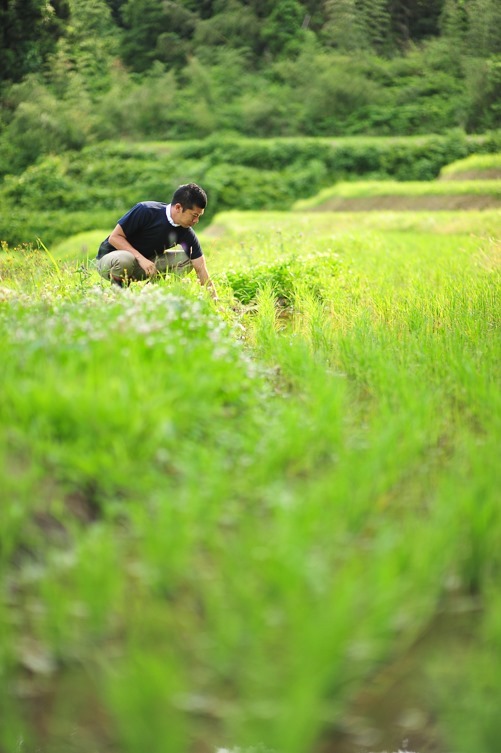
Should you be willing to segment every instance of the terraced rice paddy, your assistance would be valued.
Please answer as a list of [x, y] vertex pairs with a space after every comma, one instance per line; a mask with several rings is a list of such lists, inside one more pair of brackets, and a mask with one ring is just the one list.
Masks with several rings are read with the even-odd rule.
[[230, 213], [218, 216], [204, 235], [205, 249], [222, 299], [217, 306], [188, 277], [112, 291], [80, 257], [83, 238], [53, 250], [4, 250], [0, 256], [1, 429], [0, 622], [0, 750], [50, 753], [208, 753], [220, 748], [287, 753], [358, 753], [404, 748], [422, 753], [495, 753], [500, 738], [501, 514], [499, 504], [500, 393], [499, 388], [499, 213], [481, 212], [312, 214], [302, 210], [294, 213]]

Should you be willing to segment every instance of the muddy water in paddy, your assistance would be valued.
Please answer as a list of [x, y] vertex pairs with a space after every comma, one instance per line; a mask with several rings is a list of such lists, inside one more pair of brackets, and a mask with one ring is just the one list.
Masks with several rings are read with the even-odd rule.
[[475, 637], [475, 627], [479, 619], [479, 606], [471, 599], [460, 600], [438, 615], [428, 629], [408, 651], [383, 667], [354, 699], [340, 727], [324, 734], [323, 738], [315, 753], [372, 753], [409, 750], [418, 753], [451, 753], [451, 747], [438, 723], [440, 714], [438, 694], [438, 686], [441, 668], [456, 666], [470, 646]]
[[[437, 688], [440, 667], [455, 665], [470, 645], [479, 617], [479, 607], [470, 600], [460, 600], [438, 615], [428, 629], [407, 651], [381, 667], [355, 696], [340, 720], [336, 714], [332, 725], [326, 724], [322, 737], [312, 749], [312, 753], [378, 753], [409, 750], [418, 753], [452, 753], [444, 732], [438, 725]], [[25, 689], [23, 707], [33, 727], [37, 753], [86, 753], [95, 749], [102, 753], [124, 753], [116, 740], [113, 721], [100, 703], [99, 672], [77, 666], [63, 671], [50, 678]], [[214, 747], [202, 739], [200, 723], [209, 731], [208, 738], [213, 740], [220, 721], [218, 713], [209, 714], [203, 720], [197, 715], [197, 739], [186, 753], [214, 753]]]

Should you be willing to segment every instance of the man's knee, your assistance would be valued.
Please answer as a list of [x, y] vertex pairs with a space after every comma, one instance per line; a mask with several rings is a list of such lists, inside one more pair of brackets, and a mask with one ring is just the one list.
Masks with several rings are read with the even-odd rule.
[[98, 260], [97, 268], [101, 276], [106, 279], [123, 281], [127, 279], [130, 280], [138, 279], [138, 265], [133, 254], [127, 251], [116, 250], [109, 253]]

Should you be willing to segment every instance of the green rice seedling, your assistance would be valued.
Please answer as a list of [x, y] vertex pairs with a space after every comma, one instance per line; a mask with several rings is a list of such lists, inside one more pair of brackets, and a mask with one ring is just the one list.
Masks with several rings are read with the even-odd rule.
[[278, 323], [275, 291], [270, 283], [266, 283], [262, 288], [258, 289], [257, 294], [257, 311], [252, 323], [254, 338], [259, 341], [261, 345], [269, 345], [273, 343], [276, 337]]
[[107, 527], [96, 524], [87, 532], [74, 532], [75, 544], [70, 553], [56, 554], [49, 562], [39, 588], [32, 591], [39, 597], [45, 608], [38, 629], [40, 635], [51, 651], [63, 661], [75, 651], [80, 652], [85, 649], [87, 643], [97, 642], [110, 631], [121, 612], [123, 583], [119, 570], [121, 558], [118, 550], [120, 545], [117, 534]]
[[33, 534], [29, 524], [36, 502], [33, 490], [39, 488], [43, 481], [41, 470], [25, 448], [21, 449], [16, 446], [18, 442], [14, 432], [5, 429], [1, 434], [0, 445], [0, 455], [6, 464], [2, 477], [5, 500], [2, 507], [2, 525], [0, 529], [0, 561], [4, 567], [15, 555], [22, 541], [26, 544], [30, 541]]
[[455, 536], [458, 548], [456, 556], [456, 569], [455, 574], [465, 591], [477, 595], [489, 590], [489, 584], [495, 583], [500, 568], [499, 545], [501, 538], [501, 521], [497, 501], [496, 485], [498, 476], [496, 458], [494, 434], [487, 437], [476, 436], [474, 432], [463, 433], [461, 444], [456, 448], [457, 457], [454, 467], [454, 479], [449, 475], [444, 476], [441, 493], [455, 500], [455, 513], [450, 525], [455, 527]]
[[[236, 299], [245, 305], [254, 301], [260, 288], [268, 284], [272, 286], [278, 299], [282, 306], [291, 306], [295, 297], [294, 289], [298, 278], [301, 278], [314, 294], [321, 297], [328, 281], [337, 276], [340, 271], [340, 262], [339, 255], [331, 252], [318, 253], [299, 256], [287, 254], [283, 260], [275, 264], [262, 261], [258, 262], [247, 268], [237, 270], [232, 269], [218, 279], [225, 285], [230, 287]], [[317, 268], [322, 265], [326, 279], [319, 278]]]
[[[183, 686], [179, 679], [176, 669], [177, 661], [163, 641], [144, 644], [136, 637], [108, 677], [104, 693], [109, 702], [118, 740], [124, 750], [133, 753], [144, 746], [153, 753], [161, 753], [166, 750], [179, 753], [188, 749], [189, 739], [183, 717], [177, 708], [176, 699], [181, 697]], [[143, 615], [146, 621], [155, 622], [155, 618], [148, 609]]]
[[60, 282], [62, 279], [61, 270], [56, 260], [52, 254], [43, 243], [41, 239], [37, 238], [37, 245], [44, 251], [52, 265], [54, 269], [57, 278]]
[[293, 328], [299, 332], [304, 332], [307, 339], [311, 343], [314, 353], [319, 351], [325, 354], [329, 353], [332, 330], [332, 325], [326, 305], [319, 301], [309, 289], [307, 282], [303, 279], [299, 279], [295, 286], [295, 299], [293, 323]]

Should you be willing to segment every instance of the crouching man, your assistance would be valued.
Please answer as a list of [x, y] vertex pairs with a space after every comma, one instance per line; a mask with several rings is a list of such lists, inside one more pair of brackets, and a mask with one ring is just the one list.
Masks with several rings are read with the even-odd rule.
[[[153, 201], [139, 202], [122, 217], [110, 235], [100, 245], [97, 257], [97, 268], [101, 276], [122, 287], [131, 281], [148, 279], [170, 270], [182, 274], [194, 269], [201, 284], [207, 286], [213, 298], [217, 298], [216, 290], [210, 278], [200, 244], [193, 228], [204, 213], [207, 202], [206, 192], [198, 184], [190, 183], [179, 187], [174, 193], [170, 204]], [[179, 245], [182, 249], [170, 250]]]

